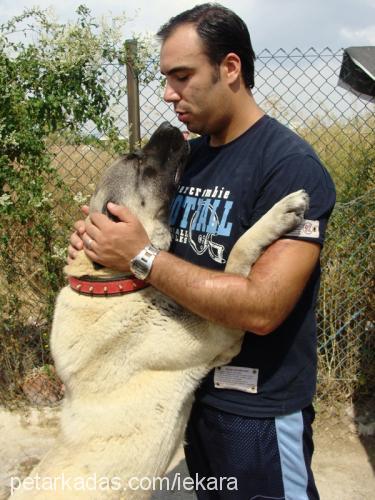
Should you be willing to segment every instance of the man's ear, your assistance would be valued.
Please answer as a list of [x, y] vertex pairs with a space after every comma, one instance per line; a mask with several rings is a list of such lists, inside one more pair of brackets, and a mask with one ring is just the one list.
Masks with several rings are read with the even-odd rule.
[[229, 85], [236, 83], [241, 77], [241, 61], [239, 57], [236, 53], [230, 52], [232, 53], [228, 53], [222, 61], [221, 64], [224, 75]]

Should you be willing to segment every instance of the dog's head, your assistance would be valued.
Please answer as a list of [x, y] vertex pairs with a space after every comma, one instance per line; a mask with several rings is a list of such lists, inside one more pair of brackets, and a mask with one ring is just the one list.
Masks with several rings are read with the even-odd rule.
[[168, 222], [168, 215], [171, 198], [174, 193], [186, 162], [189, 150], [188, 142], [184, 138], [180, 130], [165, 121], [154, 133], [147, 144], [139, 151], [124, 156], [118, 160], [105, 171], [90, 202], [90, 212], [99, 211], [114, 219], [107, 209], [108, 202], [127, 206], [132, 212], [136, 214], [146, 228], [152, 242], [160, 248], [168, 249], [170, 241]]

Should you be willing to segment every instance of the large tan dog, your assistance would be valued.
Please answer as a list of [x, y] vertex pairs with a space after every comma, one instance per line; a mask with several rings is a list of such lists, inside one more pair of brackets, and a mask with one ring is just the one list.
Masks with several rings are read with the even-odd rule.
[[[57, 299], [51, 339], [52, 351], [58, 373], [67, 388], [62, 407], [61, 432], [55, 445], [32, 473], [23, 490], [16, 493], [13, 498], [41, 499], [56, 498], [72, 499], [149, 498], [152, 493], [139, 488], [141, 478], [162, 476], [182, 440], [194, 393], [201, 379], [214, 367], [228, 362], [240, 349], [243, 332], [214, 325], [188, 312], [152, 287], [144, 288], [133, 293], [106, 297], [84, 295], [67, 286], [62, 290]], [[108, 201], [124, 204], [136, 213], [146, 228], [154, 245], [163, 249], [169, 248], [168, 206], [175, 187], [176, 172], [180, 171], [187, 158], [188, 147], [180, 132], [169, 124], [162, 124], [155, 133], [148, 144], [141, 152], [123, 157], [107, 171], [91, 201], [91, 210], [104, 211]], [[231, 252], [225, 271], [245, 275], [265, 247], [301, 222], [309, 199], [303, 190], [283, 199], [241, 237]], [[88, 276], [92, 279], [103, 279], [118, 274], [111, 269], [96, 269], [82, 251], [73, 264], [66, 267], [67, 275], [75, 277]], [[31, 480], [35, 487], [30, 491]]]

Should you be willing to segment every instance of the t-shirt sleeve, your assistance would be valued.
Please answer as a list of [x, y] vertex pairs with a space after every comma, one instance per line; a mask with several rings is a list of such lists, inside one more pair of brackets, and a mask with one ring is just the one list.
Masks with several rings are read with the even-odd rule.
[[316, 157], [306, 154], [297, 154], [285, 158], [271, 168], [264, 168], [264, 174], [260, 182], [257, 198], [248, 215], [251, 226], [275, 204], [288, 194], [303, 189], [309, 194], [309, 207], [305, 214], [303, 223], [294, 230], [283, 237], [314, 242], [323, 245], [327, 224], [335, 203], [336, 197], [334, 184], [328, 172]]

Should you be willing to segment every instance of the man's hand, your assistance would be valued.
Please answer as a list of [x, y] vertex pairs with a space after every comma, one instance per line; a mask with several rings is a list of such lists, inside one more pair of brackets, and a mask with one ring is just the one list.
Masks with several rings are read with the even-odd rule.
[[[84, 220], [78, 220], [74, 225], [75, 230], [72, 234], [70, 238], [70, 243], [68, 249], [68, 256], [67, 260], [68, 264], [71, 264], [77, 256], [77, 252], [83, 249], [84, 245], [83, 240], [86, 231], [85, 222]], [[81, 207], [82, 212], [87, 216], [89, 213], [89, 207], [85, 205]]]
[[107, 207], [109, 211], [119, 219], [119, 223], [111, 220], [106, 216], [98, 212], [91, 214], [85, 223], [85, 231], [82, 233], [82, 221], [78, 221], [75, 225], [76, 232], [71, 239], [71, 246], [77, 249], [78, 239], [81, 239], [81, 244], [87, 256], [93, 261], [103, 265], [103, 266], [122, 271], [129, 271], [130, 260], [136, 256], [146, 245], [150, 244], [150, 240], [143, 226], [137, 217], [128, 208], [111, 203], [108, 203]]

